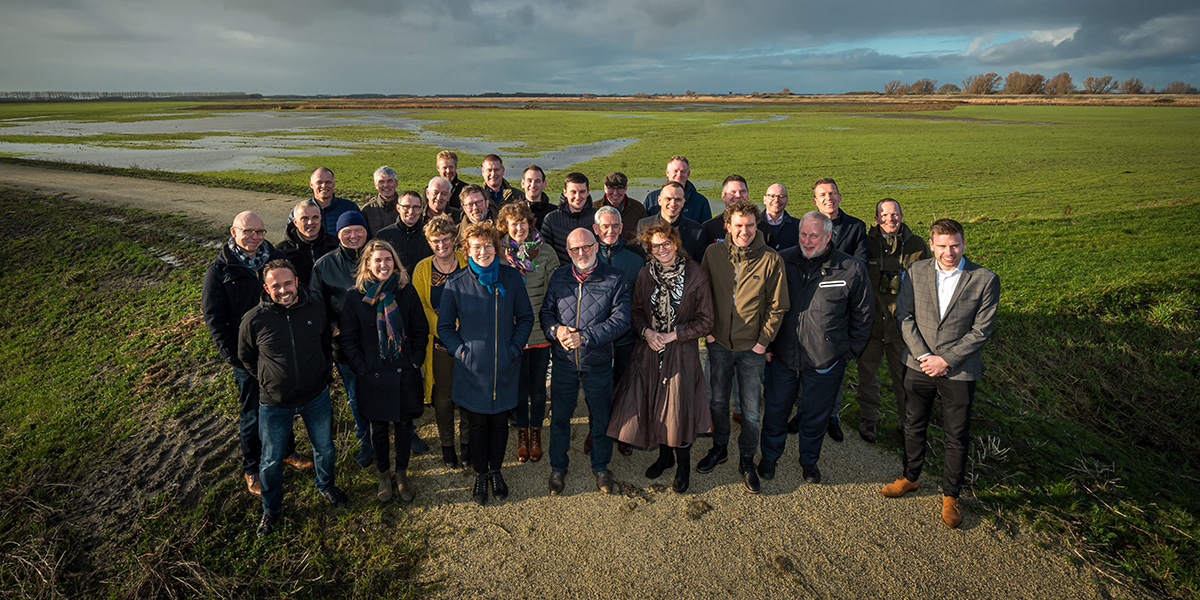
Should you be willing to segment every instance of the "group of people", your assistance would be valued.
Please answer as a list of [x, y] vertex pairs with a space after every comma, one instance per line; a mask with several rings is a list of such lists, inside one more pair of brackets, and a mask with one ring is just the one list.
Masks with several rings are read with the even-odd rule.
[[[316, 488], [338, 507], [348, 500], [335, 484], [329, 382], [336, 366], [354, 417], [360, 467], [377, 469], [379, 501], [412, 500], [416, 492], [406, 473], [411, 452], [426, 449], [412, 422], [431, 403], [446, 466], [469, 465], [475, 474], [472, 499], [479, 504], [510, 494], [502, 473], [510, 429], [516, 427], [516, 461], [537, 462], [549, 454], [549, 494], [563, 494], [569, 469], [572, 418], [581, 389], [589, 412], [584, 444], [598, 491], [612, 493], [611, 453], [658, 449], [644, 475], [655, 480], [675, 466], [672, 490], [684, 494], [690, 485], [692, 443], [709, 433], [713, 442], [694, 469], [707, 474], [728, 460], [732, 421], [739, 421], [738, 468], [746, 491], [756, 494], [775, 475], [789, 432], [796, 433], [803, 480], [820, 483], [818, 463], [825, 436], [841, 441], [840, 411], [843, 376], [850, 362], [858, 364], [859, 437], [873, 443], [879, 434], [879, 369], [886, 355], [904, 441], [904, 475], [880, 491], [895, 498], [917, 489], [933, 401], [941, 396], [946, 437], [941, 518], [951, 528], [962, 522], [957, 500], [964, 479], [972, 400], [983, 370], [981, 351], [993, 329], [1000, 289], [997, 275], [966, 259], [963, 227], [948, 218], [933, 222], [927, 240], [907, 228], [899, 202], [887, 197], [876, 204], [873, 228], [844, 212], [835, 180], [822, 178], [812, 186], [814, 209], [798, 217], [788, 214], [788, 191], [778, 182], [767, 187], [761, 208], [750, 201], [746, 179], [733, 174], [722, 182], [723, 211], [713, 219], [709, 202], [690, 181], [690, 164], [682, 155], [668, 159], [665, 184], [640, 202], [627, 197], [628, 178], [618, 171], [605, 176], [602, 197], [592, 201], [589, 178], [579, 172], [567, 174], [557, 207], [547, 197], [544, 171], [534, 164], [523, 170], [519, 191], [505, 180], [502, 158], [489, 154], [482, 163], [483, 186], [459, 179], [457, 154], [443, 150], [425, 190], [399, 192], [396, 171], [382, 166], [373, 173], [378, 195], [361, 205], [335, 195], [334, 173], [321, 167], [310, 176], [313, 197], [294, 206], [281, 244], [268, 243], [263, 219], [249, 210], [235, 216], [229, 237], [205, 275], [202, 303], [206, 322], [221, 357], [233, 367], [239, 393], [242, 465], [247, 488], [263, 500], [259, 536], [272, 532], [281, 509], [282, 464], [316, 471]], [[294, 416], [303, 417], [314, 459], [295, 451]], [[707, 350], [707, 370], [701, 366], [700, 339]], [[548, 445], [542, 447], [549, 398]]]

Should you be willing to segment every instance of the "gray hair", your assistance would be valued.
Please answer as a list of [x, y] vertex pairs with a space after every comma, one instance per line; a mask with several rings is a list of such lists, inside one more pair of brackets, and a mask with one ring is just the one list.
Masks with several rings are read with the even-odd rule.
[[385, 176], [389, 176], [394, 179], [398, 179], [397, 171], [388, 166], [381, 166], [374, 171], [372, 180], [377, 181]]
[[597, 210], [594, 216], [596, 219], [602, 215], [612, 215], [616, 216], [620, 221], [621, 217], [621, 213], [614, 207], [607, 204]]
[[833, 227], [832, 221], [827, 216], [816, 210], [805, 213], [801, 219], [801, 225], [806, 220], [816, 220], [820, 222], [822, 226], [824, 235], [831, 235]]
[[310, 206], [320, 208], [319, 204], [313, 198], [309, 198], [294, 205], [289, 214], [289, 220], [294, 221], [297, 211], [303, 208], [306, 208]]
[[435, 176], [428, 181], [427, 188], [428, 189], [432, 188], [435, 183], [445, 183], [447, 187], [452, 189], [453, 186], [449, 179], [441, 176]]

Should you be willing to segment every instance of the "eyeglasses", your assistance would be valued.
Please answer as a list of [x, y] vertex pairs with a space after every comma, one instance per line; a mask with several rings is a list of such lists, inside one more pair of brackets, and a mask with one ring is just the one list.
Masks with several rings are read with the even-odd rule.
[[494, 246], [489, 243], [485, 244], [469, 244], [469, 252], [473, 253], [477, 253], [487, 251], [494, 251]]
[[419, 204], [406, 205], [402, 204], [398, 207], [403, 210], [419, 210], [422, 206]]
[[594, 250], [595, 243], [586, 245], [568, 248], [569, 253], [579, 256], [590, 252]]
[[268, 230], [264, 228], [260, 229], [253, 229], [235, 228], [237, 229], [245, 234], [253, 236], [265, 236]]
[[659, 243], [651, 243], [650, 246], [652, 252], [657, 252], [661, 250], [669, 250], [673, 248], [674, 244], [669, 241]]
[[764, 198], [775, 200], [782, 200], [788, 198], [788, 194], [766, 194]]
[[603, 224], [597, 223], [596, 225], [599, 229], [609, 231], [619, 229], [622, 225], [621, 223], [613, 224]]

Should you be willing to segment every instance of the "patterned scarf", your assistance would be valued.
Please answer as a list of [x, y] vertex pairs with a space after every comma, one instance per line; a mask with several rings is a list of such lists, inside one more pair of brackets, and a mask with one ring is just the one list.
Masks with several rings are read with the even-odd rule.
[[517, 242], [505, 237], [505, 256], [509, 265], [519, 270], [523, 277], [528, 273], [535, 272], [534, 260], [542, 244], [542, 239], [537, 232], [531, 230], [528, 238], [523, 242]]
[[231, 249], [233, 253], [240, 263], [253, 271], [258, 272], [269, 261], [271, 250], [270, 244], [264, 240], [259, 246], [252, 257], [248, 254], [236, 244], [235, 240], [231, 237], [226, 246]]
[[499, 262], [493, 259], [491, 263], [486, 267], [480, 267], [472, 258], [468, 258], [468, 265], [478, 282], [487, 289], [490, 294], [497, 295], [501, 297], [505, 296], [506, 291], [503, 285], [499, 283]]
[[583, 283], [594, 271], [599, 262], [597, 259], [588, 270], [582, 271], [576, 266], [574, 262], [571, 263], [572, 272], [579, 283]]
[[686, 261], [684, 257], [677, 253], [675, 261], [669, 266], [664, 266], [659, 260], [651, 260], [649, 264], [651, 276], [655, 282], [655, 286], [650, 298], [651, 304], [651, 327], [654, 331], [662, 333], [669, 332], [674, 328], [676, 315], [682, 298], [684, 283], [684, 269]]
[[388, 361], [394, 361], [400, 359], [400, 350], [406, 338], [404, 320], [398, 309], [395, 297], [398, 276], [394, 273], [385, 280], [376, 282], [368, 287], [362, 301], [375, 307], [379, 352], [381, 359]]

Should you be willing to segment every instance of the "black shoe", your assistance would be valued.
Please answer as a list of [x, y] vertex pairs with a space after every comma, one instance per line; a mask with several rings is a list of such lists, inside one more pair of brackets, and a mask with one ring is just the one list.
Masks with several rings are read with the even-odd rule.
[[448, 446], [442, 446], [443, 463], [450, 468], [458, 468], [460, 464], [453, 445]]
[[551, 497], [561, 495], [565, 487], [565, 480], [566, 472], [560, 472], [554, 471], [550, 474], [549, 481], [549, 489]]
[[680, 494], [685, 493], [688, 489], [690, 482], [690, 445], [686, 447], [675, 448], [675, 456], [677, 467], [675, 476], [672, 487], [673, 491]]
[[795, 434], [799, 433], [800, 427], [800, 418], [798, 414], [788, 422], [788, 434]]
[[708, 473], [714, 470], [716, 466], [727, 461], [728, 457], [726, 447], [714, 444], [713, 448], [708, 452], [704, 458], [700, 460], [695, 469], [701, 473]]
[[473, 488], [473, 494], [472, 498], [475, 503], [482, 506], [486, 504], [488, 496], [488, 484], [489, 480], [488, 473], [477, 473], [475, 482]]
[[764, 458], [760, 462], [757, 469], [759, 475], [762, 479], [769, 480], [773, 479], [775, 477], [776, 469], [776, 461], [768, 460]]
[[509, 489], [501, 474], [500, 470], [493, 470], [488, 474], [492, 488], [492, 493], [496, 500], [501, 501], [505, 500], [509, 494]]
[[374, 461], [373, 450], [370, 444], [361, 444], [356, 459], [357, 464], [363, 469], [370, 467]]
[[274, 513], [264, 512], [256, 531], [257, 538], [263, 538], [269, 535], [275, 528], [279, 515]]
[[866, 423], [860, 425], [859, 434], [861, 439], [869, 443], [875, 443], [877, 440], [877, 434], [875, 424], [864, 424]]
[[665, 445], [659, 445], [659, 458], [646, 469], [645, 476], [649, 479], [656, 479], [662, 475], [665, 470], [675, 465], [675, 458], [673, 449]]
[[753, 494], [758, 494], [761, 489], [759, 477], [755, 468], [752, 457], [748, 458], [740, 458], [738, 470], [743, 475], [743, 483], [746, 490]]
[[804, 464], [802, 463], [803, 478], [807, 483], [814, 484], [819, 484], [821, 481], [821, 474], [816, 464], [810, 465]]
[[842, 442], [844, 439], [844, 435], [840, 425], [840, 421], [835, 418], [830, 420], [827, 430], [829, 437], [836, 442]]
[[470, 446], [466, 443], [462, 443], [460, 449], [460, 459], [463, 466], [469, 467], [472, 463]]
[[329, 503], [338, 508], [345, 508], [348, 504], [348, 498], [344, 492], [335, 486], [331, 486], [328, 488], [319, 492]]
[[594, 472], [598, 491], [603, 494], [612, 494], [614, 487], [614, 483], [610, 471], [606, 470], [604, 471]]
[[414, 428], [410, 442], [410, 449], [412, 454], [417, 455], [423, 454], [431, 450], [428, 444], [418, 436]]

